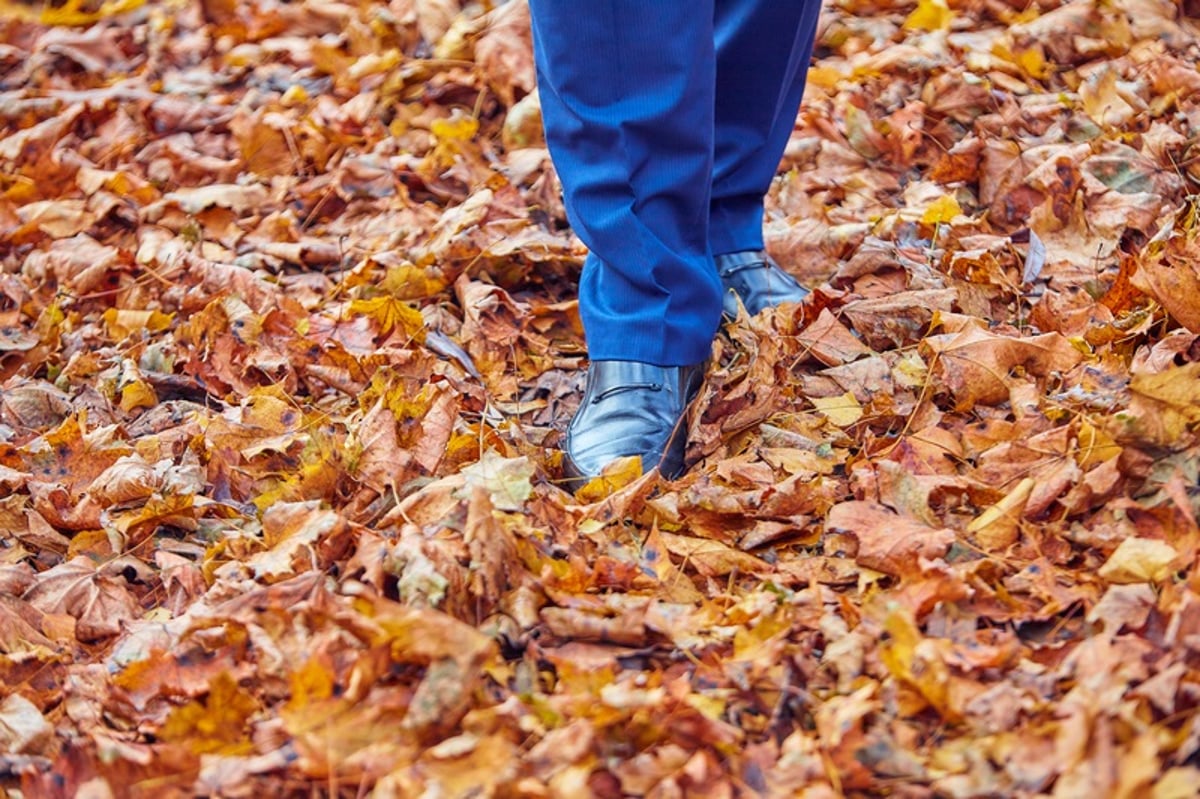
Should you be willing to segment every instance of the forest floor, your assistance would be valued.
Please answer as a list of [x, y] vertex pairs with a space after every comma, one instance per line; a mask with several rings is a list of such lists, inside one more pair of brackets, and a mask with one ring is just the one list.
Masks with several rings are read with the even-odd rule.
[[0, 0], [0, 796], [767, 797], [1195, 797], [1200, 780], [1200, 240], [1200, 46], [1193, 6], [1155, 0], [835, 0], [825, 12], [803, 109], [768, 203], [768, 249], [814, 292], [807, 303], [736, 320], [720, 333], [690, 432], [691, 471], [675, 482], [622, 466], [574, 494], [564, 489], [558, 441], [579, 397], [586, 359], [574, 295], [581, 261], [540, 136], [525, 10], [518, 0], [491, 8], [449, 0], [126, 0], [46, 6]]

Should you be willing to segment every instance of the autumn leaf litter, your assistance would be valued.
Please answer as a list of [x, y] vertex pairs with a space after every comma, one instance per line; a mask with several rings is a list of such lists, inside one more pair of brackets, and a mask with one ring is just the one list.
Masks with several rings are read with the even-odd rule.
[[767, 246], [814, 291], [811, 303], [738, 320], [722, 331], [690, 431], [690, 474], [670, 483], [624, 462], [574, 496], [563, 490], [556, 442], [579, 397], [585, 350], [573, 296], [582, 250], [570, 234], [538, 126], [525, 8], [515, 1], [488, 10], [451, 1], [3, 3], [0, 16], [0, 764], [0, 786], [14, 796], [619, 796], [1192, 797], [1200, 778], [1198, 505], [1200, 268], [1197, 256], [1200, 100], [1194, 8], [1155, 0], [1043, 3], [841, 0], [826, 11], [804, 107], [768, 203]]

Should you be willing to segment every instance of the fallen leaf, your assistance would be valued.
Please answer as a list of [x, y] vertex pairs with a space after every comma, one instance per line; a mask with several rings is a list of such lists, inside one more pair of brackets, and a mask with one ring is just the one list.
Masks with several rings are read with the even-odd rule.
[[694, 569], [704, 576], [723, 576], [733, 572], [744, 573], [762, 573], [769, 569], [768, 565], [759, 559], [747, 553], [739, 551], [717, 541], [693, 538], [667, 533], [661, 533], [662, 540], [667, 549], [675, 556], [682, 559], [681, 567], [685, 569]]
[[961, 409], [968, 409], [978, 404], [995, 405], [1008, 399], [1014, 370], [1023, 370], [1036, 377], [1043, 378], [1069, 370], [1083, 360], [1084, 354], [1063, 336], [1053, 333], [1021, 338], [993, 334], [972, 325], [957, 333], [927, 337], [921, 347], [928, 352], [927, 360], [935, 359], [942, 376]]
[[892, 575], [901, 575], [920, 572], [920, 561], [942, 557], [957, 538], [950, 529], [932, 527], [916, 520], [898, 515], [884, 506], [872, 502], [852, 501], [839, 503], [830, 508], [825, 524], [827, 531], [845, 532], [854, 536], [858, 543], [857, 561], [860, 565]]
[[45, 751], [53, 736], [53, 728], [36, 705], [18, 693], [12, 693], [0, 703], [0, 740], [6, 752], [17, 754], [38, 754]]
[[1027, 502], [1036, 484], [1034, 478], [1025, 478], [1001, 500], [987, 509], [967, 525], [967, 532], [973, 534], [975, 538], [985, 550], [992, 551], [1002, 550], [1016, 542], [1019, 534], [1018, 527]]
[[1118, 438], [1131, 438], [1166, 447], [1177, 447], [1186, 445], [1200, 419], [1200, 362], [1177, 367], [1173, 366], [1155, 374], [1134, 373], [1128, 385], [1132, 394], [1128, 409], [1112, 419]]
[[507, 511], [521, 511], [533, 491], [531, 480], [535, 468], [528, 458], [505, 458], [493, 450], [487, 450], [478, 461], [462, 470], [468, 488], [477, 487], [485, 491], [495, 509]]
[[250, 718], [259, 708], [254, 698], [240, 687], [228, 672], [221, 672], [211, 683], [206, 698], [188, 703], [173, 710], [158, 733], [164, 740], [184, 743], [197, 754], [244, 754], [254, 750], [248, 738], [245, 727]]
[[140, 616], [140, 607], [123, 582], [102, 573], [86, 558], [78, 557], [45, 571], [22, 598], [43, 612], [66, 614], [78, 620], [77, 635], [81, 642], [94, 642], [117, 634], [122, 631], [124, 624]]
[[863, 418], [864, 412], [862, 407], [850, 391], [840, 396], [828, 397], [814, 397], [809, 399], [817, 410], [827, 417], [831, 423], [839, 427], [848, 427]]
[[319, 566], [318, 550], [321, 544], [327, 544], [345, 531], [345, 520], [334, 511], [322, 509], [319, 502], [277, 503], [263, 513], [263, 535], [266, 551], [251, 556], [247, 562], [257, 576], [273, 582]]
[[1170, 577], [1173, 565], [1179, 556], [1176, 550], [1168, 544], [1158, 540], [1138, 538], [1126, 538], [1099, 569], [1099, 576], [1111, 583], [1133, 583], [1162, 582]]
[[953, 21], [953, 13], [943, 0], [919, 0], [917, 7], [904, 21], [904, 27], [910, 29], [932, 31], [948, 29]]

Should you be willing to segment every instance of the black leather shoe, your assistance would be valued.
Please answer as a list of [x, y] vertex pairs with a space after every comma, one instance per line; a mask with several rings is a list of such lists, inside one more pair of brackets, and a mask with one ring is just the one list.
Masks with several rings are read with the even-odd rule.
[[640, 362], [601, 360], [589, 364], [585, 392], [580, 405], [568, 428], [565, 448], [564, 468], [570, 488], [575, 489], [599, 474], [606, 465], [621, 457], [641, 455], [644, 471], [657, 466], [664, 477], [674, 478], [683, 473], [687, 428], [686, 413], [703, 380], [705, 364], [686, 367], [662, 367]]
[[725, 293], [722, 313], [729, 319], [737, 318], [739, 298], [750, 315], [754, 315], [763, 309], [791, 302], [802, 302], [810, 293], [781, 267], [764, 251], [747, 251], [716, 256], [715, 261]]

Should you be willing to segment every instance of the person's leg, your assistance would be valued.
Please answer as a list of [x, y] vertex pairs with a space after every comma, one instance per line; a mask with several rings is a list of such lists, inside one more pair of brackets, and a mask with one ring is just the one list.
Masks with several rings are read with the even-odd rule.
[[710, 219], [710, 246], [724, 290], [724, 312], [729, 318], [737, 315], [740, 302], [750, 314], [785, 303], [802, 301], [809, 292], [762, 251], [763, 199], [775, 174], [795, 121], [804, 88], [820, 6], [819, 0], [797, 0], [785, 3], [772, 0], [715, 0], [715, 43], [717, 54], [717, 85], [715, 101], [714, 163]]
[[714, 151], [709, 241], [714, 255], [762, 250], [763, 199], [775, 174], [796, 120], [812, 50], [820, 6], [819, 0], [715, 0], [715, 43], [717, 55]]
[[579, 287], [580, 307], [591, 361], [637, 361], [662, 366], [692, 366], [707, 359], [720, 320], [722, 291], [709, 250], [709, 190], [713, 167], [714, 89], [716, 78], [712, 0], [668, 1], [653, 0], [531, 0], [536, 61], [546, 138], [562, 183], [570, 223], [589, 249]]

